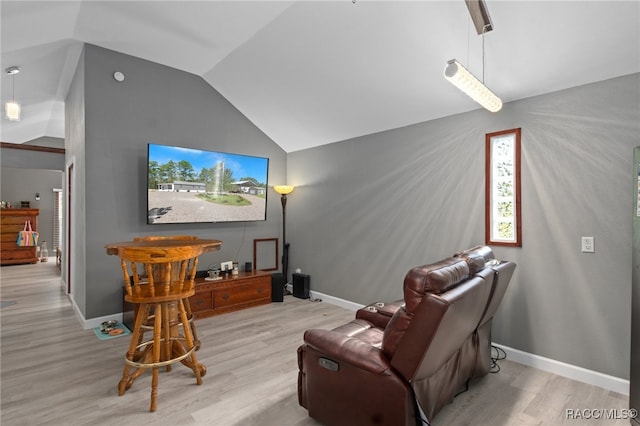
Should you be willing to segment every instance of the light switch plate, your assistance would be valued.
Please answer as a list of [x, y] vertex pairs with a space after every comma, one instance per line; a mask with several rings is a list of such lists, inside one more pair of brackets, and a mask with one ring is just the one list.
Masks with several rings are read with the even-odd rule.
[[583, 236], [581, 240], [581, 249], [583, 253], [594, 253], [595, 251], [594, 241], [594, 237], [587, 237]]

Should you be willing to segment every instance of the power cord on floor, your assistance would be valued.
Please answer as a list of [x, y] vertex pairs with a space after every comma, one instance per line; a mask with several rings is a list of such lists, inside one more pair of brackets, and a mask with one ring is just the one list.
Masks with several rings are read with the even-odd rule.
[[[498, 361], [506, 359], [506, 352], [502, 349], [498, 347], [491, 345], [491, 361], [489, 373], [497, 373], [500, 371], [500, 367]], [[494, 357], [494, 350], [496, 355]]]
[[[285, 288], [284, 293], [284, 295], [293, 295], [293, 292], [288, 289], [290, 287], [293, 289], [292, 283], [286, 283], [284, 287]], [[312, 302], [322, 302], [322, 299], [314, 297], [310, 291], [308, 300]]]

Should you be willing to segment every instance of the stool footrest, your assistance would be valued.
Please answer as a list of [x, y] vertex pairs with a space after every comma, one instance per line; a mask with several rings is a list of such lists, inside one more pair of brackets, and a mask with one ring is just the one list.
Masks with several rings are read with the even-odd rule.
[[[177, 357], [162, 361], [156, 362], [140, 362], [129, 360], [125, 355], [125, 362], [129, 365], [138, 368], [149, 368], [160, 367], [170, 365], [181, 361], [189, 357], [196, 350], [196, 346], [194, 345], [183, 354]], [[135, 349], [139, 349], [153, 343], [153, 341], [152, 340], [141, 343]], [[185, 338], [170, 338], [171, 341], [185, 341]], [[162, 338], [161, 341], [165, 341]]]

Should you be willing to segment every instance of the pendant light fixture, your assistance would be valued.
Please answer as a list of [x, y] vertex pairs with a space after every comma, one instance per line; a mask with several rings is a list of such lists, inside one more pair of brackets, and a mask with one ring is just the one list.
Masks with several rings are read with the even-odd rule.
[[7, 74], [12, 76], [13, 81], [12, 96], [12, 100], [5, 103], [5, 110], [6, 118], [11, 121], [20, 121], [21, 117], [21, 108], [20, 104], [15, 101], [15, 75], [20, 72], [19, 67], [15, 66], [11, 66], [5, 70]]
[[493, 30], [493, 26], [484, 0], [465, 0], [478, 34], [482, 36], [482, 82], [455, 59], [449, 60], [445, 68], [444, 73], [445, 78], [483, 107], [492, 112], [498, 112], [502, 107], [502, 100], [490, 90], [484, 83], [484, 70], [485, 66], [484, 43], [484, 37], [485, 33]]
[[444, 72], [445, 77], [453, 84], [479, 104], [486, 109], [492, 112], [498, 112], [502, 107], [502, 100], [497, 96], [471, 73], [456, 60], [453, 59], [448, 62]]

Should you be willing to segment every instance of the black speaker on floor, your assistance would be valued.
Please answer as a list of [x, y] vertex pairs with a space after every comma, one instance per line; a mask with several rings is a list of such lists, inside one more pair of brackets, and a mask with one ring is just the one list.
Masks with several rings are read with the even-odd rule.
[[295, 273], [292, 274], [293, 282], [293, 296], [299, 298], [305, 299], [309, 299], [310, 297], [309, 291], [310, 287], [310, 276], [303, 274]]
[[270, 276], [272, 277], [271, 284], [271, 302], [283, 302], [284, 292], [284, 288], [285, 282], [283, 273], [274, 273]]

